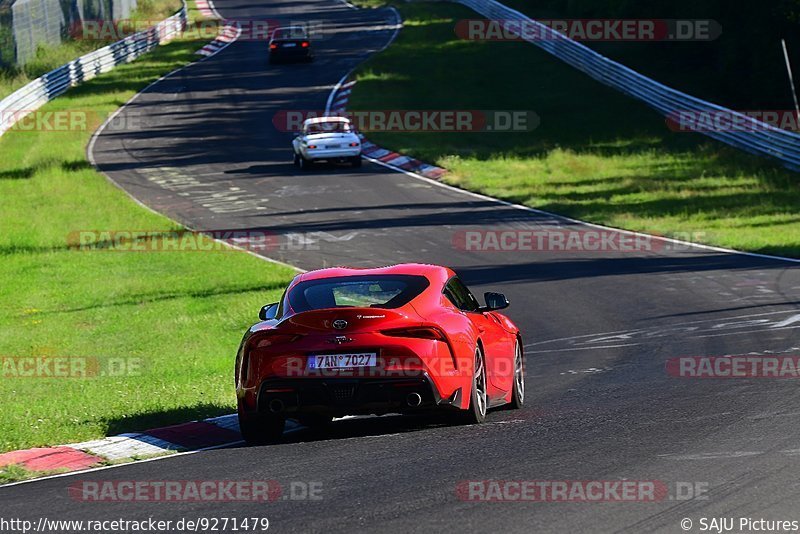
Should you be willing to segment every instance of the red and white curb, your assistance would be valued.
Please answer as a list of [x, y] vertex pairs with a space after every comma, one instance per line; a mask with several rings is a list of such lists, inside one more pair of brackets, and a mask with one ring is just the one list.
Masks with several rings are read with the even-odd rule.
[[203, 56], [210, 57], [220, 52], [229, 46], [239, 38], [242, 32], [241, 27], [236, 22], [230, 22], [223, 27], [216, 39], [207, 44], [195, 53]]
[[[172, 453], [212, 449], [242, 443], [237, 414], [232, 414], [213, 418], [148, 430], [140, 433], [128, 433], [85, 442], [59, 446], [35, 448], [15, 451], [0, 454], [0, 468], [17, 465], [34, 472], [44, 472], [61, 471], [67, 472], [83, 470], [111, 463], [138, 460]], [[287, 420], [285, 432], [291, 432], [303, 427], [292, 420]]]
[[197, 8], [200, 13], [204, 18], [213, 19], [220, 19], [222, 18], [216, 10], [212, 2], [208, 0], [196, 0], [195, 4]]
[[[379, 162], [389, 167], [418, 174], [438, 181], [447, 171], [441, 168], [381, 147], [367, 140], [363, 134], [359, 133], [362, 143], [362, 154], [367, 160]], [[352, 80], [340, 84], [334, 89], [329, 100], [330, 104], [328, 108], [331, 114], [346, 114], [347, 105], [356, 81]]]

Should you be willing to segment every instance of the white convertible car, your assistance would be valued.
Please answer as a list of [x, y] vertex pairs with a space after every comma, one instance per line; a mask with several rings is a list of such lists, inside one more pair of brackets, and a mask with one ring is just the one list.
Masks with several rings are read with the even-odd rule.
[[331, 116], [327, 117], [310, 118], [304, 121], [302, 132], [294, 138], [292, 142], [295, 164], [302, 168], [306, 168], [314, 162], [323, 160], [341, 162], [350, 162], [353, 167], [361, 167], [361, 143], [359, 137], [354, 131], [348, 118]]

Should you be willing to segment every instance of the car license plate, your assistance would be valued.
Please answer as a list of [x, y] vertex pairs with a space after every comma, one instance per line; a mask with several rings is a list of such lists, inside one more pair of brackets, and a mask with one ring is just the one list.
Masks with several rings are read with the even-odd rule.
[[313, 355], [309, 356], [308, 365], [309, 369], [332, 369], [362, 367], [372, 367], [376, 365], [377, 359], [377, 353], [350, 353], [346, 354], [327, 354]]
[[284, 43], [283, 46], [288, 48], [289, 47], [296, 47], [296, 43]]
[[339, 144], [330, 144], [325, 146], [327, 147], [325, 148], [330, 149], [339, 148], [342, 146]]

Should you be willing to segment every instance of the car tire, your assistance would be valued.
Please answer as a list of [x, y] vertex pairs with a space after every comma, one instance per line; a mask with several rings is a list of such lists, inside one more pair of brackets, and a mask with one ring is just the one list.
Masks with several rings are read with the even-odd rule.
[[239, 424], [242, 437], [249, 445], [261, 445], [275, 443], [281, 439], [285, 425], [285, 418], [273, 415], [251, 415], [244, 417], [239, 409]]
[[293, 161], [294, 165], [299, 167], [300, 165], [300, 155], [295, 152], [293, 152]]
[[351, 159], [351, 164], [353, 168], [360, 168], [362, 165], [362, 159], [360, 156], [356, 156], [352, 158]]
[[479, 424], [485, 421], [488, 408], [487, 381], [485, 359], [482, 349], [478, 347], [475, 352], [475, 359], [474, 363], [469, 408], [461, 413], [462, 421], [467, 424]]
[[518, 339], [516, 344], [515, 351], [514, 370], [513, 383], [511, 395], [511, 400], [508, 406], [511, 409], [517, 409], [522, 408], [524, 401], [525, 386], [524, 383], [524, 355], [522, 347]]
[[312, 166], [312, 162], [304, 157], [302, 154], [299, 154], [298, 157], [299, 158], [298, 165], [301, 170], [308, 170]]

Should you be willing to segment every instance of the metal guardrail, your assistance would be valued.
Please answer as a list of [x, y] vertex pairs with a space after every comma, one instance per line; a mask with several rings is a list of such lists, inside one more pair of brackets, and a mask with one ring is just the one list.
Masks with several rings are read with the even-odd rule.
[[184, 1], [183, 7], [174, 15], [149, 28], [87, 54], [47, 73], [26, 85], [0, 101], [0, 137], [27, 115], [74, 87], [112, 69], [121, 64], [130, 62], [163, 43], [172, 39], [186, 28], [187, 20], [187, 8]]
[[450, 0], [471, 8], [488, 19], [521, 23], [534, 31], [528, 32], [513, 31], [515, 24], [509, 24], [505, 30], [537, 46], [602, 83], [643, 102], [660, 112], [666, 118], [673, 118], [687, 112], [723, 114], [736, 122], [737, 126], [728, 129], [712, 130], [697, 130], [702, 134], [753, 154], [777, 159], [785, 166], [796, 171], [800, 171], [800, 134], [778, 128], [733, 110], [705, 101], [664, 85], [600, 54], [539, 22], [494, 0]]

